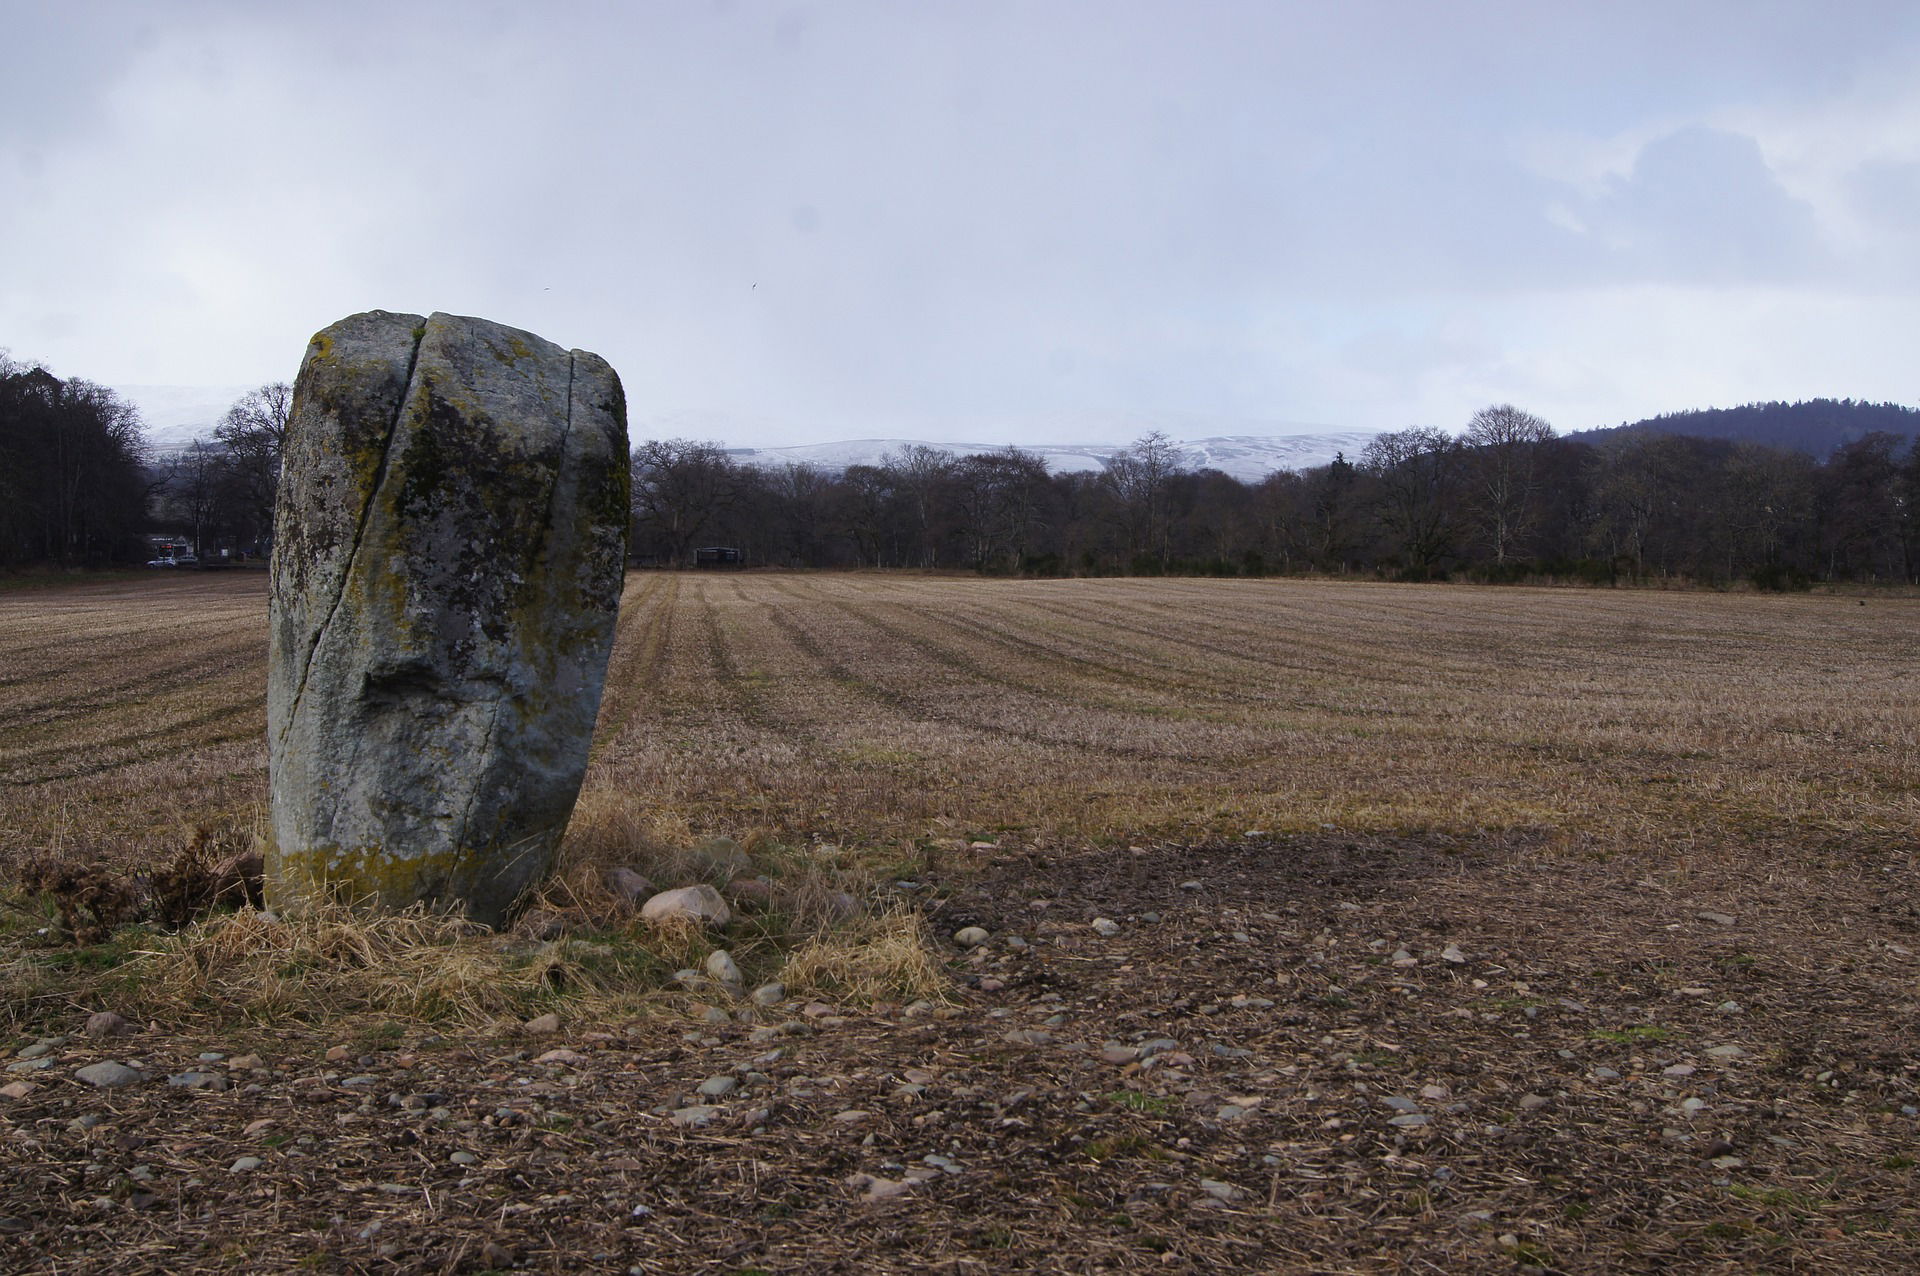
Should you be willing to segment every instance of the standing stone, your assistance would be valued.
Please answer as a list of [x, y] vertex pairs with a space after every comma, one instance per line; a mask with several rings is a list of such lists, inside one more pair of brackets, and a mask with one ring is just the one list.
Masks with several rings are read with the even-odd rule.
[[371, 312], [344, 319], [314, 336], [295, 384], [276, 513], [270, 608], [269, 745], [272, 827], [265, 871], [270, 906], [282, 910], [325, 898], [392, 909], [423, 901], [498, 926], [524, 890], [544, 876], [579, 791], [605, 674], [624, 571], [629, 486], [624, 394], [606, 361], [482, 319]]

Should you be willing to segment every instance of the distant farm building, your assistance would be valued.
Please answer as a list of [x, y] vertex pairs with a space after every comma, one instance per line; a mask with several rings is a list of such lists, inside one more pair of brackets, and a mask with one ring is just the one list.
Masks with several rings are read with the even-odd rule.
[[739, 567], [744, 565], [746, 558], [744, 551], [733, 547], [701, 547], [694, 550], [694, 567]]

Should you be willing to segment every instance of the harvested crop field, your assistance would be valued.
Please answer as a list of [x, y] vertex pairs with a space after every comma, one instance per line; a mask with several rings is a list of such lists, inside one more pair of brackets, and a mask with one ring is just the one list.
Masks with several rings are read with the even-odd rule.
[[[1920, 1268], [1920, 840], [1920, 600], [1283, 582], [757, 574], [633, 576], [575, 840], [600, 852], [625, 837], [637, 861], [710, 833], [832, 864], [888, 925], [845, 934], [838, 961], [917, 917], [949, 984], [929, 1002], [815, 980], [776, 1006], [667, 989], [623, 999], [552, 997], [562, 1021], [243, 1012], [207, 994], [171, 1000], [83, 976], [91, 962], [134, 977], [175, 939], [59, 948], [9, 913], [11, 1096], [0, 1099], [0, 1229], [23, 1270], [630, 1271], [1888, 1271]], [[50, 852], [136, 863], [199, 822], [259, 822], [265, 599], [257, 576], [0, 592], [0, 853], [10, 865]], [[94, 1090], [73, 1074], [95, 1061], [129, 1063], [149, 1081]], [[80, 1034], [88, 1011], [140, 1007], [132, 1037]], [[728, 941], [775, 978], [781, 953]], [[565, 939], [544, 960], [592, 964]]]
[[[1666, 846], [1714, 856], [1766, 847], [1901, 848], [1920, 824], [1920, 599], [1177, 580], [1004, 581], [877, 574], [632, 576], [585, 794], [589, 809], [610, 803], [693, 830], [870, 844], [940, 834], [1009, 834], [1045, 844], [1322, 829], [1447, 837], [1514, 836], [1559, 852], [1604, 855]], [[264, 581], [256, 575], [0, 595], [0, 855], [56, 837], [106, 842], [258, 808], [263, 796]]]

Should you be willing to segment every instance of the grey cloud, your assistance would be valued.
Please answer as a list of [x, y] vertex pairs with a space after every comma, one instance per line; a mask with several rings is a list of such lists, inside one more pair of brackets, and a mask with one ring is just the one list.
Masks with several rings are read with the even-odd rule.
[[1800, 280], [1832, 261], [1811, 206], [1784, 190], [1753, 138], [1706, 127], [1691, 127], [1668, 135], [1643, 147], [1629, 176], [1615, 180], [1605, 195], [1587, 208], [1610, 273], [1671, 282], [1744, 285]]

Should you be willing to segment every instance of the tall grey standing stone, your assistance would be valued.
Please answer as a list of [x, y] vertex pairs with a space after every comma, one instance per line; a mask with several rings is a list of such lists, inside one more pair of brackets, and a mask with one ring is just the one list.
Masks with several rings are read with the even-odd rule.
[[265, 869], [270, 906], [287, 910], [324, 897], [392, 909], [423, 901], [499, 926], [520, 893], [545, 874], [582, 782], [622, 588], [628, 518], [628, 462], [624, 392], [606, 361], [482, 319], [370, 312], [343, 319], [313, 337], [295, 384], [276, 513], [270, 609], [269, 735], [271, 834]]

